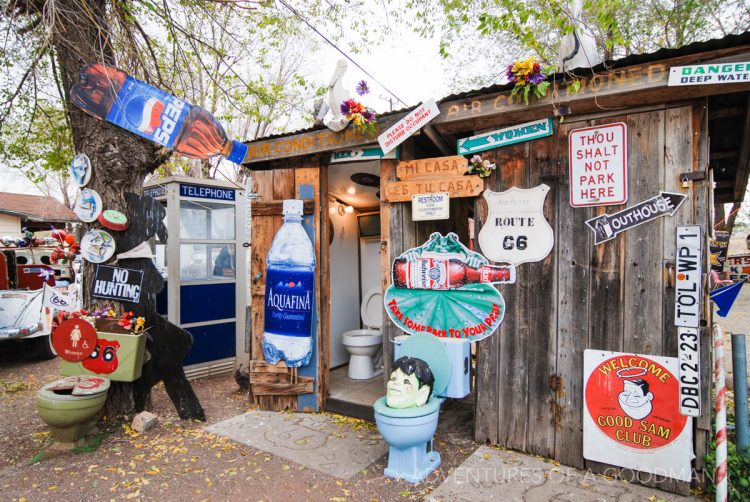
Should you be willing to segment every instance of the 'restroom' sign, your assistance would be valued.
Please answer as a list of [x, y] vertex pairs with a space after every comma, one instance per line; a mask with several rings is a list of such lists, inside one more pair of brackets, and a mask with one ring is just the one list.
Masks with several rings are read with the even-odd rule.
[[691, 480], [692, 438], [692, 419], [679, 413], [679, 371], [677, 358], [591, 350], [584, 350], [584, 361], [583, 455], [586, 459], [686, 481]]
[[624, 204], [628, 198], [627, 169], [627, 124], [621, 122], [605, 125], [576, 129], [569, 133], [569, 153], [570, 205], [576, 207], [615, 205]]

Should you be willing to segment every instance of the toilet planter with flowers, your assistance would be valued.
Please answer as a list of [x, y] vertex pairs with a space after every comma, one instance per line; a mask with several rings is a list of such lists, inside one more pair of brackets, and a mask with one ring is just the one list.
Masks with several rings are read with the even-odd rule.
[[90, 375], [103, 376], [113, 381], [131, 382], [140, 378], [144, 362], [146, 341], [144, 329], [145, 320], [141, 318], [135, 318], [131, 311], [118, 316], [112, 309], [105, 307], [96, 309], [90, 312], [82, 311], [67, 316], [75, 314], [85, 319], [93, 319], [96, 330], [96, 340], [94, 350], [84, 359], [77, 361], [63, 360], [61, 370], [63, 375]]

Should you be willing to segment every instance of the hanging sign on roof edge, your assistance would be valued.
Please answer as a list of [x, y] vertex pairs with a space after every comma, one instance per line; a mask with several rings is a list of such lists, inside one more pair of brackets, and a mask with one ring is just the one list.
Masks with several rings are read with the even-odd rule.
[[553, 125], [551, 117], [508, 127], [457, 140], [457, 153], [464, 155], [511, 145], [552, 135], [553, 131]]

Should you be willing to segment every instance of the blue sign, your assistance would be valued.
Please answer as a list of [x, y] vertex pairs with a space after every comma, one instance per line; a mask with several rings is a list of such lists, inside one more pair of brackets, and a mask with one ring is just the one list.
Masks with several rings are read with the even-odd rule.
[[143, 192], [143, 196], [154, 198], [166, 195], [166, 186], [162, 185], [158, 185], [154, 187], [145, 188]]
[[204, 186], [180, 183], [180, 197], [188, 197], [210, 199], [228, 201], [235, 201], [235, 190], [230, 188], [224, 188]]
[[132, 77], [128, 76], [117, 95], [106, 119], [110, 122], [140, 136], [158, 143], [168, 148], [172, 148], [184, 121], [191, 109], [191, 105], [159, 89], [153, 87]]
[[458, 154], [464, 155], [515, 144], [552, 135], [553, 131], [552, 118], [547, 118], [476, 135], [471, 137], [459, 139], [457, 142], [457, 150]]

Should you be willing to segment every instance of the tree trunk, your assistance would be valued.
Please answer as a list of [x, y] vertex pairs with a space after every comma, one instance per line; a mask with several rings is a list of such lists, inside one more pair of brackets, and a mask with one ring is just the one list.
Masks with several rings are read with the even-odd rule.
[[[114, 209], [129, 215], [125, 195], [128, 191], [141, 195], [143, 180], [168, 158], [170, 152], [125, 130], [90, 116], [74, 106], [67, 106], [76, 151], [86, 153], [91, 161], [92, 173], [88, 187], [100, 194], [104, 209]], [[112, 28], [107, 25], [108, 0], [57, 0], [54, 6], [58, 13], [52, 39], [66, 101], [70, 104], [70, 89], [79, 79], [79, 70], [86, 64], [95, 62], [116, 65], [115, 56], [108, 34]], [[170, 371], [176, 371], [176, 375], [151, 375], [146, 389], [143, 383], [129, 384], [113, 382], [107, 404], [108, 413], [113, 417], [138, 411], [148, 404], [148, 392], [159, 379], [179, 381], [179, 403], [189, 402], [189, 406], [181, 405], [173, 398], [182, 418], [205, 419], [202, 408], [185, 377], [181, 365], [171, 364]], [[84, 305], [92, 305], [91, 289], [96, 266], [84, 261], [84, 278], [83, 291]], [[132, 248], [127, 232], [112, 232], [118, 253]], [[152, 360], [158, 360], [162, 355], [148, 343]], [[98, 222], [84, 225], [84, 232], [91, 228], [102, 228]], [[140, 221], [131, 221], [131, 227], [142, 225]], [[152, 308], [145, 308], [152, 315], [157, 315]], [[150, 337], [157, 337], [160, 333], [152, 332]], [[170, 398], [177, 391], [169, 389]], [[139, 397], [134, 397], [135, 387]], [[144, 303], [152, 304], [149, 298]], [[146, 319], [153, 324], [155, 319]]]

